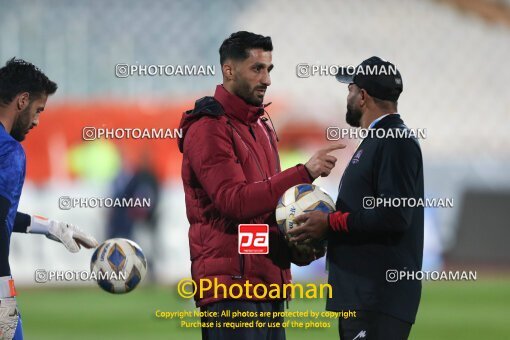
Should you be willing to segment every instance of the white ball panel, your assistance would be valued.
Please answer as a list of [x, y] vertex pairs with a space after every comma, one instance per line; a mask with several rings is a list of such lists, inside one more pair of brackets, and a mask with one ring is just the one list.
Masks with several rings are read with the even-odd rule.
[[[98, 247], [98, 255], [96, 261], [91, 264], [91, 270], [98, 275], [102, 271], [109, 274], [111, 276], [116, 271], [112, 267], [108, 259], [112, 249], [116, 246], [121, 249], [117, 250], [125, 255], [117, 255], [123, 257], [124, 264], [120, 270], [125, 277], [126, 278], [118, 276], [117, 279], [112, 278], [105, 283], [106, 286], [111, 285], [111, 287], [115, 293], [123, 293], [131, 290], [135, 288], [138, 284], [131, 284], [131, 287], [127, 287], [127, 281], [135, 268], [139, 272], [140, 280], [138, 281], [142, 281], [146, 273], [146, 260], [140, 247], [135, 242], [125, 239], [117, 238], [115, 239], [111, 239], [106, 241]], [[103, 289], [108, 290], [104, 286], [100, 285]], [[120, 259], [120, 263], [122, 263], [122, 259]]]

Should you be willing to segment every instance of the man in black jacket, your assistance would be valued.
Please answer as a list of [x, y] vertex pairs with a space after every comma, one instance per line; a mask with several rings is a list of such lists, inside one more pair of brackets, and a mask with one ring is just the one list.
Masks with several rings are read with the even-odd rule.
[[[403, 88], [400, 74], [394, 65], [377, 57], [371, 57], [354, 69], [341, 69], [337, 76], [337, 80], [349, 84], [346, 120], [351, 126], [367, 129], [367, 137], [363, 139], [347, 167], [340, 182], [336, 212], [329, 214], [316, 211], [299, 216], [295, 219], [300, 225], [288, 233], [292, 235], [291, 241], [300, 242], [310, 239], [328, 239], [329, 282], [333, 288], [333, 297], [327, 301], [326, 309], [333, 311], [356, 310], [356, 317], [339, 320], [340, 339], [407, 339], [416, 316], [421, 294], [421, 281], [413, 279], [412, 273], [420, 271], [422, 264], [424, 213], [423, 206], [412, 205], [405, 202], [423, 200], [424, 192], [422, 154], [418, 142], [397, 113], [397, 100]], [[404, 272], [412, 275], [401, 276]]]

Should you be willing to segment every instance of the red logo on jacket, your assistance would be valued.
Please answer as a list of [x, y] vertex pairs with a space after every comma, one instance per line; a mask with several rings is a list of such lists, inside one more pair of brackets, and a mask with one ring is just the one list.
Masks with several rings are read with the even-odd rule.
[[238, 244], [239, 254], [269, 254], [269, 226], [266, 224], [240, 224], [238, 228]]

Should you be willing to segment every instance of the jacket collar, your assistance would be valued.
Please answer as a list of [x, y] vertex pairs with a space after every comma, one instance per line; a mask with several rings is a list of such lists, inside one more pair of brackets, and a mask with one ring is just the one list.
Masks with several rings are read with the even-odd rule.
[[372, 127], [377, 128], [390, 128], [398, 126], [404, 123], [403, 122], [403, 121], [398, 113], [395, 113], [385, 116]]
[[248, 124], [256, 122], [258, 118], [264, 114], [264, 106], [255, 106], [247, 104], [243, 99], [235, 95], [230, 93], [221, 85], [217, 85], [214, 97], [222, 106], [227, 116], [235, 118], [246, 124]]

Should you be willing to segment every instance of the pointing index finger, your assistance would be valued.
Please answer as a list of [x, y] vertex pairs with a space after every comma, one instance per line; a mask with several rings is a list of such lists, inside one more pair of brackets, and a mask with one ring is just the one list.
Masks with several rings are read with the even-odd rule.
[[321, 149], [320, 150], [319, 152], [327, 154], [330, 152], [341, 149], [343, 149], [347, 146], [345, 144], [337, 143], [335, 144], [333, 144]]

